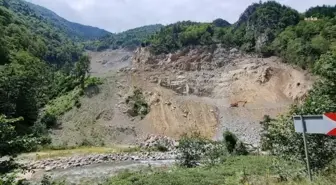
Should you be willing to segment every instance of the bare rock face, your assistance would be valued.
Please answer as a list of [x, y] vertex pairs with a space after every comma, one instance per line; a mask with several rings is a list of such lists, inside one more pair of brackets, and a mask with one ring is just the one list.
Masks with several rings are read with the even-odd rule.
[[270, 80], [272, 73], [271, 75], [272, 69], [272, 68], [267, 66], [265, 67], [263, 67], [259, 69], [257, 73], [258, 73], [259, 77], [258, 75], [257, 83], [258, 82], [262, 84], [268, 82]]
[[198, 46], [187, 48], [168, 54], [164, 54], [156, 56], [153, 56], [150, 52], [148, 48], [141, 48], [137, 49], [133, 58], [133, 65], [137, 67], [137, 68], [146, 69], [164, 68], [171, 69], [186, 71], [213, 70], [223, 66], [232, 60], [238, 57], [239, 58], [242, 54], [236, 48], [228, 49], [222, 48], [221, 45], [217, 45], [215, 48], [204, 46]]

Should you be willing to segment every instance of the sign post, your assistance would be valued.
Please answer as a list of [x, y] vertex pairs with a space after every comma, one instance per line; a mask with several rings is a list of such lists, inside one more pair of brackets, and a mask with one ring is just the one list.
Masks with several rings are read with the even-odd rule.
[[302, 124], [303, 130], [303, 136], [304, 146], [306, 159], [307, 167], [308, 176], [310, 181], [312, 181], [311, 169], [310, 168], [310, 163], [307, 144], [306, 134], [307, 130], [304, 118], [302, 117], [304, 116], [300, 116]]
[[299, 133], [303, 133], [303, 137], [305, 153], [309, 180], [312, 181], [312, 177], [311, 173], [309, 157], [307, 141], [306, 134], [323, 134], [331, 136], [336, 136], [336, 113], [325, 113], [327, 114], [319, 115], [295, 116], [293, 117], [294, 121], [295, 131]]

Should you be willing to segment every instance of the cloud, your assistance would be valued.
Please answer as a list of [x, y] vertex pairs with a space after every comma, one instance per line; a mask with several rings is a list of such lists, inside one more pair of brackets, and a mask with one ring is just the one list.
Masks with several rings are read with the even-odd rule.
[[[245, 10], [247, 6], [256, 1], [257, 0], [70, 0], [28, 0], [31, 2], [45, 7], [52, 10], [61, 16], [71, 21], [83, 24], [100, 27], [112, 32], [118, 32], [145, 25], [158, 23], [167, 24], [183, 20], [202, 21], [211, 21], [217, 18], [222, 18], [232, 23], [236, 21], [241, 13]], [[283, 4], [288, 5], [302, 12], [312, 6], [327, 4], [335, 4], [335, 0], [277, 0]]]

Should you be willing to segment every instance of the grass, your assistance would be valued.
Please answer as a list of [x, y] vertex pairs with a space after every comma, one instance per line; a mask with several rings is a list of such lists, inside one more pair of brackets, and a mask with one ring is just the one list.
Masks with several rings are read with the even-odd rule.
[[58, 97], [50, 102], [49, 103], [45, 108], [47, 113], [48, 113], [55, 116], [59, 116], [73, 108], [75, 106], [79, 99], [81, 90], [78, 88], [77, 88], [72, 91], [71, 91], [66, 94], [59, 97]]
[[125, 152], [134, 152], [139, 151], [139, 147], [129, 146], [116, 146], [114, 147], [80, 147], [64, 149], [58, 149], [52, 148], [48, 149], [44, 149], [38, 152], [23, 154], [19, 157], [24, 158], [34, 158], [37, 160], [48, 159], [52, 158], [65, 157], [76, 155], [80, 155], [99, 154], [120, 153]]
[[[222, 165], [211, 167], [203, 167], [187, 169], [185, 168], [175, 168], [163, 171], [147, 172], [125, 172], [113, 177], [106, 182], [105, 185], [222, 185], [236, 185], [240, 184], [249, 185], [306, 185], [310, 184], [323, 185], [335, 184], [336, 180], [336, 176], [332, 175], [328, 176], [321, 176], [315, 177], [315, 180], [312, 184], [303, 178], [295, 180], [281, 181], [277, 173], [277, 169], [273, 166], [273, 160], [276, 158], [261, 156], [239, 156], [237, 157], [228, 157], [226, 161]], [[295, 164], [292, 168], [298, 168]]]

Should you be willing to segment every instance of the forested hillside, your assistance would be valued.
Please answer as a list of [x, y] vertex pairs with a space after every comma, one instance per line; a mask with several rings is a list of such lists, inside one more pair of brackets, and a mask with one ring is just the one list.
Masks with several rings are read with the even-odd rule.
[[271, 1], [263, 3], [250, 5], [242, 14], [238, 21], [234, 25], [230, 26], [229, 24], [218, 27], [215, 20], [213, 23], [202, 23], [180, 22], [167, 26], [150, 39], [151, 48], [154, 53], [161, 53], [170, 52], [181, 48], [182, 47], [193, 45], [206, 45], [218, 43], [221, 43], [227, 46], [234, 47], [239, 47], [245, 51], [251, 51], [268, 52], [268, 47], [275, 37], [288, 26], [295, 25], [300, 21], [300, 14], [295, 10], [275, 2]]
[[65, 36], [74, 40], [78, 41], [82, 41], [99, 38], [110, 33], [105, 30], [90, 26], [83, 25], [76, 23], [70, 22], [59, 16], [55, 13], [43, 7], [27, 2], [23, 0], [2, 0], [4, 6], [21, 16], [29, 17], [28, 21], [30, 26], [37, 28], [41, 21], [46, 24], [53, 27], [58, 32], [63, 32]]
[[305, 13], [305, 16], [308, 17], [327, 18], [325, 17], [332, 18], [336, 16], [336, 5], [334, 6], [330, 6], [324, 5], [322, 6], [318, 6], [309, 8]]
[[85, 43], [85, 48], [91, 50], [95, 50], [99, 51], [107, 49], [116, 49], [120, 48], [133, 49], [140, 46], [148, 37], [154, 34], [158, 31], [164, 26], [160, 24], [155, 24], [157, 25], [150, 25], [132, 29], [116, 34], [110, 34], [103, 37], [99, 39], [94, 41], [90, 41]]
[[[73, 43], [65, 34], [51, 24], [46, 20], [36, 15], [35, 11], [26, 8], [26, 4], [16, 4], [16, 13], [6, 7], [12, 6], [12, 2], [0, 0], [0, 4], [0, 109], [0, 157], [7, 154], [14, 154], [23, 151], [32, 150], [40, 144], [47, 143], [48, 139], [44, 137], [46, 133], [46, 128], [55, 126], [57, 116], [75, 105], [76, 101], [82, 92], [80, 90], [84, 88], [90, 62], [88, 57], [82, 55], [82, 48]], [[66, 99], [63, 97], [62, 106], [56, 107], [54, 99], [65, 96], [70, 98]], [[52, 109], [47, 106], [53, 102]], [[46, 106], [42, 112], [41, 109]]]

